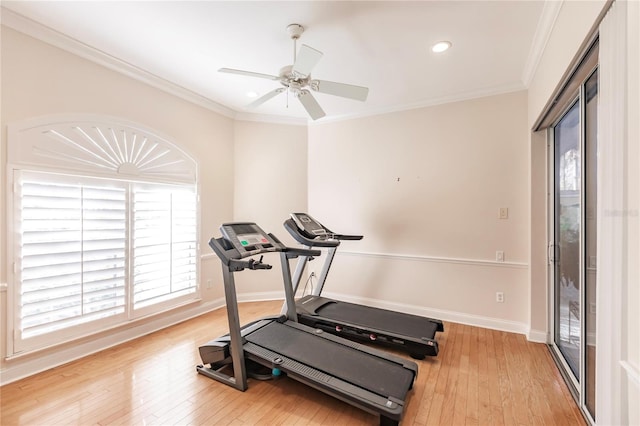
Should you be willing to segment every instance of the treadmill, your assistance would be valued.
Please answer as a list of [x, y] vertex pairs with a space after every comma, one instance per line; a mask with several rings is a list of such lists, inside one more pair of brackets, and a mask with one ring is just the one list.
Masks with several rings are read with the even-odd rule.
[[[284, 226], [296, 241], [308, 248], [326, 249], [327, 255], [316, 286], [311, 293], [296, 301], [296, 309], [299, 322], [355, 341], [370, 342], [384, 346], [403, 350], [416, 359], [423, 359], [427, 356], [438, 356], [438, 343], [435, 338], [436, 333], [445, 331], [441, 320], [326, 298], [321, 296], [324, 285], [338, 246], [342, 240], [361, 240], [363, 236], [336, 234], [306, 213], [292, 213], [290, 218], [284, 222]], [[300, 255], [292, 281], [295, 297], [307, 262], [313, 259], [313, 255]]]
[[[248, 389], [247, 378], [251, 368], [257, 365], [268, 370], [271, 376], [285, 375], [359, 408], [380, 416], [380, 425], [397, 425], [401, 419], [408, 394], [416, 377], [418, 368], [415, 362], [368, 347], [298, 323], [296, 316], [289, 260], [301, 256], [319, 256], [320, 250], [286, 247], [272, 234], [267, 234], [255, 223], [242, 222], [223, 224], [220, 229], [223, 237], [210, 239], [209, 244], [221, 260], [230, 333], [210, 341], [199, 348], [202, 364], [196, 367], [197, 372], [242, 391]], [[275, 252], [280, 254], [285, 296], [289, 310], [288, 314], [258, 320], [240, 327], [234, 274], [246, 270], [270, 269], [271, 265], [264, 263], [262, 255], [258, 260], [249, 257]]]

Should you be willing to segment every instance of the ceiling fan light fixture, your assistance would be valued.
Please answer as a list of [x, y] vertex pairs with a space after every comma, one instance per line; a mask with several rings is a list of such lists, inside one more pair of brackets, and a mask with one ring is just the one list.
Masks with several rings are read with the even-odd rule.
[[431, 48], [432, 52], [436, 53], [440, 53], [444, 52], [449, 49], [452, 45], [453, 44], [449, 41], [444, 40], [446, 41], [440, 41], [434, 44]]

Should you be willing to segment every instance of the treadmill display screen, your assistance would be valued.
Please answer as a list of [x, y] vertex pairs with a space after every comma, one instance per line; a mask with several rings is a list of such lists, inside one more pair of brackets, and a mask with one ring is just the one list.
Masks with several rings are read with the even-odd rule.
[[222, 225], [220, 229], [224, 239], [234, 247], [242, 258], [265, 252], [271, 252], [280, 250], [281, 246], [275, 241], [255, 223], [228, 223]]
[[258, 244], [267, 244], [270, 242], [263, 235], [259, 234], [243, 234], [237, 236], [239, 241], [242, 246], [250, 246]]

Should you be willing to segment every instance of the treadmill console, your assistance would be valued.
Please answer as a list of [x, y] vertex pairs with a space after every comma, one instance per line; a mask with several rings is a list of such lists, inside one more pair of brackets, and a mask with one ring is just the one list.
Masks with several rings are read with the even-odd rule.
[[[290, 216], [292, 218], [285, 221], [285, 227], [295, 239], [303, 244], [308, 244], [311, 240], [315, 240], [311, 245], [319, 245], [321, 240], [324, 247], [329, 247], [331, 243], [335, 243], [331, 245], [338, 245], [340, 240], [360, 240], [364, 237], [361, 235], [355, 235], [337, 234], [327, 228], [318, 221], [306, 213], [291, 213]], [[296, 230], [292, 228], [291, 221], [295, 223]]]
[[240, 223], [228, 223], [221, 225], [220, 230], [224, 238], [232, 247], [236, 249], [241, 258], [247, 257], [262, 253], [279, 251], [283, 251], [283, 245], [278, 241], [261, 229], [257, 224], [249, 222], [242, 222]]
[[333, 234], [319, 222], [309, 215], [305, 213], [291, 213], [290, 215], [293, 221], [295, 222], [299, 229], [301, 231], [309, 238], [330, 238]]

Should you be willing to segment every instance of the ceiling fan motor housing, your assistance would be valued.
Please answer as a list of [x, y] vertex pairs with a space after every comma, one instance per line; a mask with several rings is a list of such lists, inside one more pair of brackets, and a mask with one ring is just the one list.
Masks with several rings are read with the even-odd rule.
[[287, 26], [287, 31], [290, 37], [295, 40], [297, 39], [301, 36], [304, 31], [304, 27], [298, 24], [291, 24]]
[[303, 86], [308, 85], [310, 80], [310, 76], [302, 76], [297, 73], [293, 71], [293, 65], [288, 65], [281, 68], [279, 74], [279, 81], [283, 86], [293, 88], [294, 85]]

